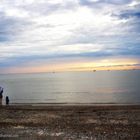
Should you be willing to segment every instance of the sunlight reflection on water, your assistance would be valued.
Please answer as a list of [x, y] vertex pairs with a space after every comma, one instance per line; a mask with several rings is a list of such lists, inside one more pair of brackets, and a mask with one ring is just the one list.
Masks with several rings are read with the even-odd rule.
[[113, 71], [107, 72], [109, 71], [86, 72], [76, 72], [54, 73], [31, 74], [14, 74], [0, 75], [0, 85], [4, 87], [4, 96], [9, 95], [11, 102], [22, 103], [46, 103], [55, 102], [60, 103], [64, 102], [73, 103], [73, 102], [80, 103], [136, 103], [140, 102], [140, 85], [139, 87], [140, 79], [140, 70], [134, 71]]

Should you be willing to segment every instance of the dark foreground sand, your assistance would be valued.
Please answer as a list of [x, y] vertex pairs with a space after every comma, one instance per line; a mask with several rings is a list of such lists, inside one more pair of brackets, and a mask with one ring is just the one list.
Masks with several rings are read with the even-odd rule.
[[0, 140], [59, 140], [140, 140], [140, 105], [121, 105], [117, 106], [111, 105], [102, 106], [88, 105], [66, 105], [68, 106], [63, 105], [35, 106], [22, 105], [18, 106], [16, 105], [6, 107], [0, 107]]

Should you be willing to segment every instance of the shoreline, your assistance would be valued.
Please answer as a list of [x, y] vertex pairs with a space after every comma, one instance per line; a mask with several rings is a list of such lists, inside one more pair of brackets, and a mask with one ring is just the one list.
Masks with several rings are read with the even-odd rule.
[[[123, 106], [121, 105], [125, 106], [138, 105], [139, 107], [140, 103], [140, 102], [134, 103], [128, 103], [130, 102], [126, 103], [117, 103], [113, 102], [105, 103], [99, 103], [101, 102], [97, 103], [91, 103], [93, 102], [89, 103], [91, 102], [87, 103], [73, 102], [44, 102], [30, 103], [19, 103], [13, 102], [8, 105], [10, 106], [19, 105], [19, 106], [23, 105], [27, 106], [25, 105], [36, 106], [44, 106], [53, 105], [51, 106], [56, 105], [62, 105], [66, 106], [64, 105], [68, 106], [66, 105], [70, 106], [75, 105], [76, 106], [80, 106], [78, 105], [82, 106], [80, 105], [87, 106], [111, 106], [109, 105], [116, 106]], [[4, 103], [3, 106], [5, 105]]]
[[24, 103], [25, 104], [21, 103], [23, 104], [15, 103], [17, 104], [4, 105], [0, 106], [0, 109], [22, 109], [20, 110], [25, 109], [39, 109], [37, 108], [43, 109], [54, 108], [58, 109], [56, 108], [65, 109], [63, 108], [67, 109], [69, 108], [73, 109], [73, 107], [76, 109], [85, 108], [90, 109], [88, 108], [96, 109], [100, 108], [101, 109], [113, 109], [111, 110], [116, 109], [140, 109], [140, 104], [83, 104], [79, 103], [81, 104], [77, 103], [78, 104], [71, 103], [73, 104], [65, 103], [46, 103], [42, 104], [41, 102], [40, 104], [38, 103], [30, 104], [26, 103], [28, 104]]

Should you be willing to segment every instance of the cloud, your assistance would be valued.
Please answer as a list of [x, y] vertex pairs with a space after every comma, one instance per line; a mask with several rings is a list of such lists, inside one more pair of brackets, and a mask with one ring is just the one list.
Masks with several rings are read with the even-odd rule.
[[112, 5], [116, 6], [125, 5], [130, 3], [134, 0], [80, 0], [80, 4], [91, 7], [95, 8], [97, 7], [100, 8], [98, 7], [112, 6]]
[[86, 59], [101, 59], [119, 57], [124, 58], [122, 57], [132, 58], [132, 57], [139, 61], [139, 57], [140, 51], [139, 47], [140, 43], [140, 27], [139, 29], [140, 21], [140, 5], [139, 1], [125, 0], [80, 0], [47, 0], [49, 1], [43, 0], [38, 1], [36, 0], [21, 0], [23, 1], [16, 0], [10, 1], [12, 0], [6, 0], [0, 1], [0, 68], [4, 67], [9, 68], [13, 66], [19, 67], [17, 66], [27, 65], [34, 61], [42, 63], [47, 63], [47, 61], [56, 61], [58, 58], [64, 61], [67, 59], [75, 61], [80, 58], [81, 60]]
[[126, 10], [126, 12], [119, 15], [121, 19], [122, 18], [126, 18], [126, 19], [134, 17], [134, 18], [137, 17], [135, 18], [140, 18], [140, 12], [133, 12], [129, 11], [127, 12]]

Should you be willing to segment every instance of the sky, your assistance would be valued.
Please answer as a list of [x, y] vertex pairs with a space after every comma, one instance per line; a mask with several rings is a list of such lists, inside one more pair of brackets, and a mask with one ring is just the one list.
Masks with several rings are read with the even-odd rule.
[[64, 71], [84, 71], [96, 69], [97, 70], [109, 70], [140, 69], [140, 0], [0, 0], [0, 73], [24, 73], [41, 72]]

